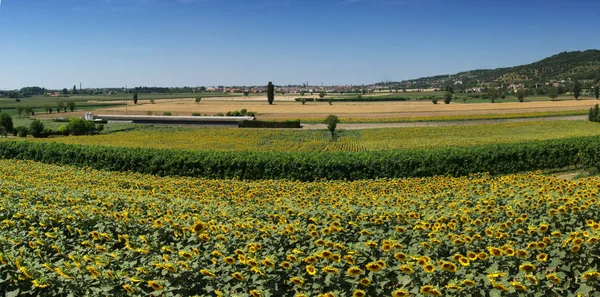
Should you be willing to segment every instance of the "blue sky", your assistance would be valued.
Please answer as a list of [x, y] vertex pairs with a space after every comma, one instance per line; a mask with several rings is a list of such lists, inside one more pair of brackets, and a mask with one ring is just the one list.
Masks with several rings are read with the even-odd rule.
[[238, 85], [262, 85], [271, 80], [277, 84], [300, 84], [307, 81], [311, 84], [367, 84], [382, 81], [394, 81], [481, 68], [495, 68], [529, 63], [560, 52], [600, 48], [600, 1], [473, 0], [42, 0], [3, 0], [0, 9], [0, 89], [11, 89], [35, 85], [50, 88], [71, 87], [82, 82], [85, 87]]

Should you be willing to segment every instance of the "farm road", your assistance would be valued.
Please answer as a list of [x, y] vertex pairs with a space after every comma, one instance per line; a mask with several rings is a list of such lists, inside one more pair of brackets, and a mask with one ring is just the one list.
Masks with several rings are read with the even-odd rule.
[[[428, 122], [412, 122], [390, 123], [342, 123], [338, 124], [337, 129], [344, 130], [357, 130], [366, 129], [389, 128], [423, 127], [452, 126], [465, 126], [485, 124], [491, 124], [513, 122], [523, 122], [546, 121], [569, 120], [586, 120], [588, 115], [582, 115], [580, 116], [561, 116], [547, 117], [525, 118], [501, 119], [479, 120], [448, 121]], [[327, 129], [326, 124], [310, 124], [302, 123], [303, 129], [310, 130], [320, 130]]]

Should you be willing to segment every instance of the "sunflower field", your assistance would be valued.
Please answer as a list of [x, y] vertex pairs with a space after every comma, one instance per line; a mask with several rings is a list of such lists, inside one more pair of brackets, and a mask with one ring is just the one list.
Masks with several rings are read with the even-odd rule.
[[597, 296], [599, 281], [600, 202], [598, 198], [600, 177], [569, 181], [534, 173], [496, 177], [480, 173], [458, 178], [442, 177], [351, 181], [215, 180], [180, 177], [165, 177], [42, 164], [30, 161], [2, 160], [0, 164], [0, 291], [10, 296], [358, 296]]

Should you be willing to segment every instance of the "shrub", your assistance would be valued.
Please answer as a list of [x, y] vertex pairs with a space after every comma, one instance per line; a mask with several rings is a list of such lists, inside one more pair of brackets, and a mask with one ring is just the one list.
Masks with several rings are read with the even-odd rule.
[[7, 132], [8, 133], [12, 132], [14, 128], [13, 123], [12, 117], [8, 114], [3, 112], [1, 113], [0, 114], [0, 126], [4, 128]]
[[57, 134], [66, 136], [69, 135], [69, 131], [66, 125], [63, 125], [59, 127], [56, 132]]
[[97, 129], [95, 123], [90, 121], [87, 121], [83, 119], [79, 118], [72, 118], [67, 125], [67, 129], [70, 135], [76, 135], [74, 136], [83, 135], [92, 135], [97, 133]]
[[0, 126], [0, 136], [5, 137], [5, 138], [8, 137], [8, 131], [2, 126]]
[[432, 98], [431, 100], [433, 104], [437, 104], [438, 103], [438, 99], [436, 98]]
[[168, 111], [165, 112], [164, 111], [162, 115], [165, 116], [172, 116], [172, 113]]
[[153, 114], [153, 112], [151, 111], [147, 111], [146, 114], [150, 116], [154, 115]]
[[191, 114], [193, 115], [191, 116], [202, 116], [201, 113], [195, 112]]
[[27, 127], [21, 126], [20, 126], [16, 128], [17, 134], [20, 137], [27, 137], [29, 132]]
[[595, 106], [589, 109], [588, 118], [589, 121], [595, 122], [599, 122], [600, 120], [600, 109], [598, 104], [595, 105]]
[[305, 98], [301, 98], [301, 102], [303, 106], [304, 104], [305, 106], [306, 100]]
[[155, 99], [150, 99], [150, 101], [148, 101], [152, 104], [155, 104]]
[[450, 104], [452, 100], [453, 94], [450, 92], [446, 92], [444, 96], [444, 103], [446, 104]]
[[33, 137], [38, 138], [44, 136], [44, 130], [45, 128], [43, 123], [39, 120], [36, 119], [32, 121], [30, 125], [29, 132]]
[[297, 120], [293, 121], [276, 122], [272, 121], [244, 121], [239, 123], [238, 126], [240, 128], [302, 128], [300, 121], [301, 120]]

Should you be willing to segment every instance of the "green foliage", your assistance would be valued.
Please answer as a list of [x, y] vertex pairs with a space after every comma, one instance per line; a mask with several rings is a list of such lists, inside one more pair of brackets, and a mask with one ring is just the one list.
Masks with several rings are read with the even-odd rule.
[[577, 101], [578, 100], [581, 94], [582, 89], [581, 85], [579, 81], [576, 81], [573, 86], [573, 91], [572, 89], [573, 95]]
[[600, 159], [600, 137], [586, 137], [510, 144], [474, 146], [462, 148], [446, 148], [422, 150], [405, 150], [378, 152], [352, 153], [284, 153], [254, 152], [220, 152], [108, 147], [22, 141], [0, 141], [0, 150], [5, 158], [92, 167], [97, 169], [117, 171], [133, 171], [164, 176], [193, 176], [211, 178], [269, 179], [314, 180], [318, 178], [355, 180], [400, 177], [419, 177], [439, 175], [461, 176], [479, 172], [489, 172], [493, 174], [503, 174], [542, 169], [554, 169], [583, 164], [587, 167], [598, 167]]
[[13, 123], [12, 117], [8, 114], [4, 112], [0, 113], [0, 126], [4, 127], [4, 128], [8, 133], [12, 132], [14, 128]]
[[61, 108], [62, 109], [66, 112], [66, 107], [64, 103], [65, 102], [59, 101], [57, 103], [57, 113], [60, 113]]
[[135, 93], [133, 96], [133, 100], [134, 104], [137, 104], [138, 100], [138, 93]]
[[321, 92], [320, 91], [319, 96], [321, 99], [325, 97], [326, 95], [326, 93], [325, 92]]
[[335, 115], [328, 115], [326, 119], [324, 120], [324, 124], [328, 125], [327, 126], [327, 128], [331, 133], [333, 139], [334, 135], [337, 125], [339, 122], [339, 118]]
[[29, 132], [28, 128], [23, 126], [18, 126], [20, 127], [17, 127], [15, 131], [16, 131], [18, 136], [21, 137], [27, 137]]
[[202, 116], [201, 113], [197, 112], [193, 112], [192, 115], [193, 116]]
[[172, 113], [170, 111], [167, 111], [163, 112], [162, 116], [172, 116]]
[[594, 96], [597, 100], [598, 99], [600, 98], [600, 86], [596, 86], [594, 89]]
[[198, 104], [200, 103], [202, 98], [200, 97], [196, 97], [195, 99], [195, 103]]
[[22, 116], [22, 115], [25, 110], [25, 108], [21, 106], [17, 106], [15, 109], [16, 112], [19, 117]]
[[0, 127], [0, 136], [3, 137], [7, 138], [8, 136], [8, 132], [5, 127], [1, 126]]
[[302, 96], [306, 95], [305, 94], [305, 91], [301, 91], [300, 94]]
[[330, 106], [331, 104], [332, 106], [333, 100], [332, 98], [328, 98], [328, 100], [327, 100]]
[[523, 89], [519, 89], [516, 94], [517, 98], [519, 102], [524, 102], [524, 100], [527, 95], [527, 91]]
[[30, 124], [29, 132], [33, 137], [38, 138], [44, 136], [44, 129], [45, 129], [44, 125], [40, 120], [36, 119], [34, 119]]
[[245, 97], [249, 96], [249, 91], [244, 91], [244, 93], [243, 93]]
[[545, 82], [551, 79], [560, 80], [564, 79], [579, 80], [592, 80], [596, 81], [600, 80], [600, 50], [589, 50], [583, 51], [564, 52], [530, 64], [512, 67], [500, 68], [495, 69], [475, 70], [457, 73], [450, 76], [446, 75], [440, 75], [429, 77], [425, 77], [408, 81], [414, 86], [421, 88], [427, 88], [433, 83], [450, 80], [461, 80], [465, 84], [477, 84], [477, 82], [490, 83], [501, 81], [508, 82], [522, 81]]
[[275, 91], [274, 86], [272, 82], [269, 82], [267, 88], [267, 93], [268, 101], [269, 105], [272, 105], [274, 101], [275, 95]]
[[285, 121], [281, 122], [271, 121], [244, 121], [238, 124], [239, 129], [240, 128], [302, 128], [302, 127], [299, 120], [296, 120], [292, 121]]
[[600, 108], [598, 104], [597, 103], [594, 107], [590, 108], [588, 115], [588, 120], [594, 122], [600, 122]]
[[155, 104], [155, 99], [151, 99], [148, 101], [152, 104]]
[[438, 102], [438, 98], [432, 98], [431, 101], [433, 104], [437, 104]]
[[487, 96], [491, 101], [491, 103], [495, 103], [496, 101], [496, 99], [498, 99], [500, 95], [499, 91], [495, 88], [494, 87], [490, 87], [487, 92]]
[[447, 91], [444, 96], [444, 103], [446, 104], [450, 104], [450, 101], [451, 103], [453, 97], [453, 93], [451, 91]]
[[75, 110], [76, 106], [75, 102], [71, 101], [67, 103], [67, 106], [72, 113]]
[[76, 135], [74, 136], [83, 135], [91, 135], [96, 134], [100, 131], [98, 131], [95, 123], [90, 121], [87, 121], [83, 119], [79, 118], [71, 118], [69, 122], [66, 127], [69, 132], [70, 135]]
[[60, 126], [57, 130], [57, 134], [60, 135], [66, 136], [69, 135], [69, 131], [66, 125], [64, 125]]
[[559, 93], [558, 89], [555, 87], [550, 87], [548, 90], [548, 95], [552, 100], [553, 101], [558, 97]]
[[301, 100], [302, 105], [305, 105], [306, 101], [306, 98], [300, 98]]

